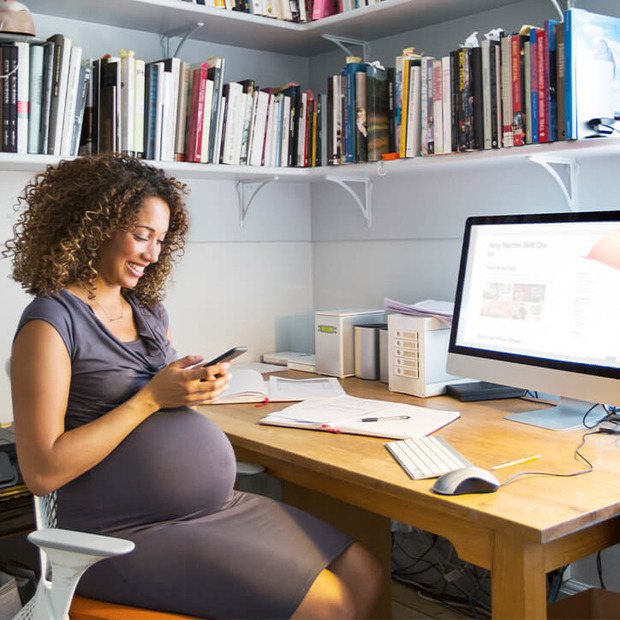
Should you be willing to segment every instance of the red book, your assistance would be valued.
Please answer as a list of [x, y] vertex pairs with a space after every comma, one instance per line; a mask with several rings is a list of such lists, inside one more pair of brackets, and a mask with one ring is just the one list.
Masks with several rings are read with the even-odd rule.
[[314, 0], [312, 11], [312, 19], [316, 20], [336, 14], [339, 12], [336, 0]]
[[193, 69], [192, 73], [190, 109], [188, 124], [188, 131], [186, 160], [189, 162], [201, 162], [201, 156], [203, 121], [207, 75], [208, 67], [205, 62], [201, 67]]
[[513, 146], [520, 146], [524, 144], [525, 134], [524, 104], [522, 94], [522, 87], [523, 83], [522, 76], [522, 67], [523, 63], [522, 54], [523, 44], [522, 46], [523, 37], [517, 34], [512, 36], [511, 41], [512, 81], [512, 88], [513, 126]]

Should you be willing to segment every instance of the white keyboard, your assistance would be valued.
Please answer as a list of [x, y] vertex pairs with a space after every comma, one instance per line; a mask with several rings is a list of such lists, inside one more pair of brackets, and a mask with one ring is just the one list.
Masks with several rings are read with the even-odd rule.
[[395, 441], [387, 443], [386, 447], [395, 459], [412, 479], [434, 478], [454, 470], [466, 467], [472, 467], [471, 463], [441, 437], [432, 435]]

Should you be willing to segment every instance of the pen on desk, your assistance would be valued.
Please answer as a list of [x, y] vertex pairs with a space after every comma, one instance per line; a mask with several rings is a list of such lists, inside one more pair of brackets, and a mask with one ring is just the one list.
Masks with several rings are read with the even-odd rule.
[[388, 421], [401, 420], [405, 420], [409, 419], [409, 415], [401, 415], [397, 416], [375, 417], [362, 418], [361, 422], [369, 422]]
[[520, 464], [532, 461], [541, 458], [540, 454], [535, 455], [517, 460], [493, 466], [490, 470], [496, 470], [511, 466]]

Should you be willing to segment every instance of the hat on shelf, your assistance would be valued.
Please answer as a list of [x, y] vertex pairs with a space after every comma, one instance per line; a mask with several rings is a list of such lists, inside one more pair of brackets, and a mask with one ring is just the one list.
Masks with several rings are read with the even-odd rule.
[[0, 0], [0, 33], [4, 33], [30, 35], [35, 36], [35, 28], [31, 13], [27, 7], [22, 3], [15, 0]]

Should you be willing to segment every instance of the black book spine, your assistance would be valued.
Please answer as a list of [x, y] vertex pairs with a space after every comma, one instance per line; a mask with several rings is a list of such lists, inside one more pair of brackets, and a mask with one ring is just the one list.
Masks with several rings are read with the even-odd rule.
[[481, 47], [475, 47], [471, 49], [471, 64], [470, 68], [473, 102], [473, 148], [479, 150], [484, 149], [484, 133], [483, 110], [482, 62]]
[[500, 125], [501, 107], [501, 102], [498, 98], [499, 84], [500, 77], [499, 72], [499, 43], [492, 41], [489, 48], [490, 66], [490, 81], [491, 123], [491, 142], [492, 148], [499, 148], [499, 143], [500, 137], [498, 129]]
[[9, 77], [8, 81], [9, 87], [9, 137], [8, 152], [17, 153], [17, 103], [18, 61], [17, 57], [18, 51], [15, 46], [10, 45], [4, 50], [9, 52]]
[[451, 135], [452, 144], [451, 145], [451, 152], [458, 152], [459, 148], [459, 63], [459, 53], [457, 49], [450, 52], [451, 76], [451, 118], [450, 120], [452, 124]]
[[52, 41], [47, 41], [43, 46], [43, 65], [42, 84], [41, 107], [41, 114], [39, 136], [40, 153], [44, 154], [48, 152], [49, 138], [50, 109], [53, 84], [54, 58], [55, 43]]
[[146, 159], [151, 160], [155, 159], [156, 116], [158, 77], [157, 69], [154, 63], [150, 63], [146, 65], [145, 74], [145, 113], [144, 117], [145, 155]]

